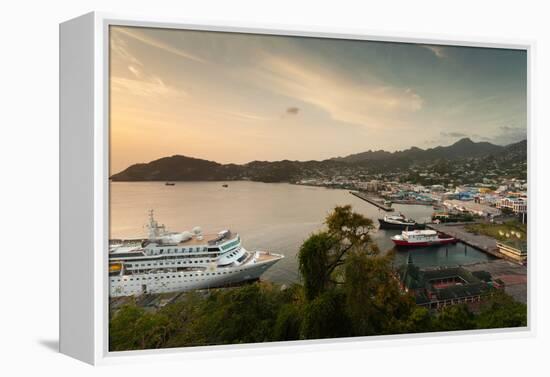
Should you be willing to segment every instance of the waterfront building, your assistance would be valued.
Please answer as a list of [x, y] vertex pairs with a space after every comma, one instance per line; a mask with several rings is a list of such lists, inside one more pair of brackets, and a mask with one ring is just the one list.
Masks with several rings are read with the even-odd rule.
[[500, 209], [505, 208], [512, 210], [515, 214], [527, 213], [527, 198], [521, 197], [506, 197], [496, 202], [496, 207]]
[[469, 201], [474, 199], [474, 195], [472, 192], [468, 191], [462, 191], [464, 192], [459, 192], [458, 195], [457, 194], [459, 200], [464, 201]]
[[514, 260], [523, 264], [527, 262], [527, 243], [525, 240], [517, 239], [511, 239], [504, 241], [497, 241], [497, 247], [500, 253]]
[[449, 200], [443, 201], [443, 205], [452, 210], [456, 210], [462, 212], [468, 212], [479, 216], [486, 217], [494, 217], [500, 215], [501, 211], [497, 208], [484, 204], [473, 201]]
[[439, 193], [447, 191], [443, 185], [435, 184], [436, 185], [432, 185], [430, 188], [432, 192], [436, 192]]
[[397, 270], [397, 276], [402, 290], [414, 296], [416, 304], [431, 309], [440, 309], [451, 305], [476, 303], [482, 301], [484, 297], [489, 296], [496, 285], [492, 280], [490, 273], [484, 271], [470, 272], [461, 267], [430, 269], [422, 270], [413, 264], [412, 259], [409, 257], [408, 263]]

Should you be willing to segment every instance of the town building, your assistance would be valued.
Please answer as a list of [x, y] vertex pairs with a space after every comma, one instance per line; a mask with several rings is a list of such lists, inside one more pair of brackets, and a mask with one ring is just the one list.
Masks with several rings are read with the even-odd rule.
[[527, 213], [527, 198], [519, 197], [506, 197], [496, 202], [496, 207], [500, 209], [506, 208], [512, 210], [515, 214]]
[[408, 263], [397, 270], [397, 275], [402, 290], [414, 296], [416, 304], [431, 309], [440, 309], [451, 305], [476, 303], [482, 301], [484, 297], [488, 296], [496, 286], [492, 281], [490, 273], [484, 271], [470, 272], [460, 267], [444, 268], [425, 270], [420, 269], [412, 263], [412, 259], [410, 257]]
[[486, 204], [478, 203], [474, 201], [450, 200], [444, 200], [443, 205], [451, 210], [456, 210], [456, 211], [472, 213], [472, 214], [484, 217], [492, 217], [499, 216], [502, 212], [497, 208], [493, 207]]
[[367, 182], [366, 186], [366, 190], [370, 192], [375, 192], [379, 191], [382, 187], [380, 182], [377, 180], [372, 180], [369, 182]]
[[523, 264], [527, 263], [527, 244], [526, 240], [514, 239], [503, 241], [497, 241], [497, 247], [500, 253], [514, 260]]

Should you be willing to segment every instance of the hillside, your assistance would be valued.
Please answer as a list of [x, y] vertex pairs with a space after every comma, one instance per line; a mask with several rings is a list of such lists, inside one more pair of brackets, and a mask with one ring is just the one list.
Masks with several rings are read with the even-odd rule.
[[248, 180], [267, 182], [294, 182], [307, 178], [332, 177], [337, 175], [354, 176], [367, 176], [371, 174], [390, 173], [399, 174], [406, 171], [412, 167], [438, 171], [443, 174], [447, 171], [458, 175], [462, 168], [476, 171], [475, 177], [483, 176], [490, 169], [492, 174], [496, 171], [506, 175], [524, 176], [526, 172], [527, 146], [526, 140], [506, 146], [499, 146], [485, 142], [474, 142], [466, 137], [449, 146], [440, 146], [424, 150], [416, 147], [397, 152], [377, 151], [368, 151], [339, 158], [335, 158], [322, 161], [254, 161], [243, 165], [231, 164], [221, 164], [216, 162], [179, 155], [163, 158], [146, 163], [135, 164], [110, 177], [114, 181], [193, 181]]
[[413, 147], [402, 151], [389, 152], [381, 150], [377, 151], [369, 151], [351, 155], [341, 158], [336, 158], [335, 160], [346, 162], [385, 161], [391, 160], [396, 161], [426, 161], [444, 158], [450, 160], [458, 159], [466, 157], [479, 157], [497, 153], [503, 150], [505, 147], [499, 146], [486, 142], [474, 142], [468, 138], [463, 138], [449, 146], [440, 146], [425, 150], [417, 147]]

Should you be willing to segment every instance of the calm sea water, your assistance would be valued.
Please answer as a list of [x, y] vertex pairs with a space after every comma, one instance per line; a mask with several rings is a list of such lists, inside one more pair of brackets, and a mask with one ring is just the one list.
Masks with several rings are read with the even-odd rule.
[[[266, 250], [283, 254], [287, 257], [279, 262], [264, 274], [261, 278], [279, 283], [290, 283], [298, 280], [297, 253], [302, 242], [311, 234], [323, 228], [323, 219], [337, 205], [351, 204], [354, 210], [372, 219], [378, 227], [377, 218], [384, 216], [385, 212], [352, 195], [348, 191], [286, 184], [278, 184], [241, 181], [237, 182], [227, 182], [228, 188], [221, 187], [224, 182], [200, 182], [178, 183], [174, 186], [167, 186], [162, 182], [141, 182], [137, 183], [115, 182], [110, 183], [111, 204], [110, 208], [111, 238], [145, 238], [146, 232], [144, 225], [147, 220], [147, 211], [154, 208], [156, 221], [166, 225], [169, 230], [178, 231], [189, 230], [198, 225], [202, 228], [204, 233], [214, 233], [226, 228], [240, 233], [244, 246], [249, 250]], [[491, 256], [459, 243], [440, 247], [418, 248], [411, 251], [414, 263], [420, 266], [449, 266], [490, 260]], [[433, 211], [432, 207], [415, 205], [396, 205], [396, 212], [400, 212], [421, 222], [429, 219]], [[377, 230], [371, 235], [382, 251], [388, 251], [394, 247], [389, 237], [400, 232], [396, 230]], [[406, 263], [409, 251], [397, 250], [394, 264]]]

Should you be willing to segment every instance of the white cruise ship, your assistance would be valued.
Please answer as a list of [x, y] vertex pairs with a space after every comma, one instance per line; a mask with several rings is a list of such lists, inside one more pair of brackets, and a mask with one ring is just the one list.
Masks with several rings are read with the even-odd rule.
[[155, 222], [152, 209], [149, 214], [148, 231], [148, 239], [119, 242], [110, 241], [109, 260], [110, 297], [138, 295], [148, 293], [159, 293], [185, 291], [218, 287], [256, 279], [271, 266], [285, 256], [264, 251], [247, 251], [241, 244], [240, 236], [227, 230], [211, 235], [202, 234], [200, 227], [195, 227], [192, 232], [168, 232], [164, 226]]

